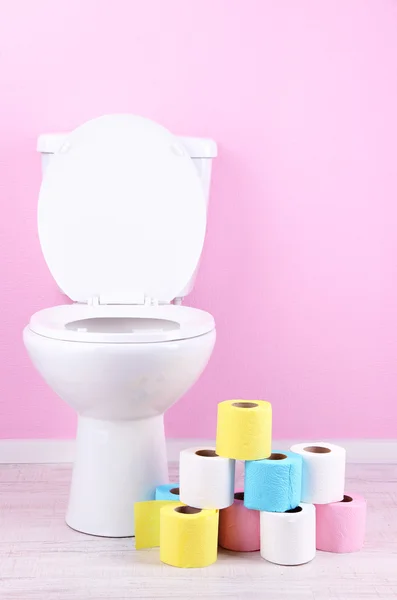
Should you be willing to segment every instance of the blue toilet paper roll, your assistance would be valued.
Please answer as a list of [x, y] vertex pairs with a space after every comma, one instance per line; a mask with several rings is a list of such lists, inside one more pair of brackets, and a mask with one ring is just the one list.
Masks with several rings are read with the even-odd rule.
[[179, 493], [179, 483], [173, 483], [161, 485], [156, 488], [155, 495], [155, 500], [161, 500], [178, 501], [180, 500]]
[[284, 512], [298, 506], [301, 500], [302, 468], [303, 461], [301, 456], [295, 453], [287, 451], [274, 451], [269, 458], [255, 461], [246, 461], [245, 466], [244, 504], [247, 508], [261, 511], [274, 512]]

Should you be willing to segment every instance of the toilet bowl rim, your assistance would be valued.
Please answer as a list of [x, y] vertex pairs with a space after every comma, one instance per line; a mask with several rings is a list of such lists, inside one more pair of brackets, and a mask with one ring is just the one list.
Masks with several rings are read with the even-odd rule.
[[[147, 343], [185, 340], [207, 334], [215, 329], [215, 322], [213, 316], [209, 313], [200, 309], [185, 306], [167, 305], [155, 306], [111, 305], [90, 306], [85, 304], [75, 304], [62, 305], [43, 309], [33, 314], [28, 325], [29, 330], [33, 333], [51, 339], [64, 341], [94, 343]], [[174, 328], [163, 330], [141, 329], [137, 331], [120, 333], [79, 331], [67, 329], [66, 325], [74, 321], [93, 319], [138, 318], [152, 320], [159, 319], [176, 323]]]

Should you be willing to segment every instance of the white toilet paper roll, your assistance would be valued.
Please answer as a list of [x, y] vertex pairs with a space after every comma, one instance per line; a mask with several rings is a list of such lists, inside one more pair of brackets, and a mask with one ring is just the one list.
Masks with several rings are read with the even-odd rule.
[[180, 501], [190, 506], [202, 509], [221, 509], [232, 505], [234, 501], [235, 460], [221, 457], [215, 453], [215, 447], [196, 447], [184, 450], [180, 454], [180, 468], [179, 479]]
[[342, 501], [344, 494], [346, 453], [345, 449], [339, 446], [322, 442], [304, 443], [296, 444], [291, 447], [291, 451], [301, 455], [303, 459], [302, 480], [302, 502], [317, 504], [324, 504]]
[[281, 565], [297, 565], [306, 563], [310, 561], [315, 557], [316, 549], [316, 530], [315, 507], [311, 504], [306, 504], [302, 503], [295, 508], [283, 513], [269, 512], [260, 511], [260, 551], [262, 558], [270, 562]]

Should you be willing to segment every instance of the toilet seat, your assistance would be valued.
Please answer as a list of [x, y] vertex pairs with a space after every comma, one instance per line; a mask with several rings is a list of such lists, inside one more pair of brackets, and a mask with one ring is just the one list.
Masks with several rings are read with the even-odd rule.
[[212, 331], [215, 327], [214, 319], [209, 313], [195, 308], [172, 305], [150, 306], [119, 305], [109, 306], [91, 306], [84, 304], [71, 304], [58, 306], [42, 310], [34, 314], [31, 318], [29, 326], [30, 330], [39, 335], [53, 339], [74, 342], [101, 343], [136, 343], [165, 342], [189, 339], [203, 335]]
[[40, 243], [45, 260], [52, 275], [61, 290], [75, 302], [97, 304], [128, 304], [167, 303], [173, 300], [189, 281], [197, 266], [203, 247], [206, 225], [206, 202], [203, 188], [196, 170], [185, 148], [168, 130], [149, 120], [132, 115], [107, 115], [87, 122], [70, 133], [53, 157], [45, 173], [40, 192], [38, 211], [38, 227]]

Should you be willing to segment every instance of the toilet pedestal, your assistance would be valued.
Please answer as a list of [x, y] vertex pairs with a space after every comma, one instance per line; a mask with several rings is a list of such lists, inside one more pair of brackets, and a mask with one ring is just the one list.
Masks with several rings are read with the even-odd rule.
[[69, 504], [65, 521], [71, 528], [87, 534], [109, 537], [126, 537], [134, 535], [134, 502], [154, 499], [155, 488], [159, 485], [168, 482], [168, 468], [165, 441], [163, 415], [145, 419], [132, 421], [114, 421], [100, 420], [79, 416], [76, 443], [76, 454], [71, 486]]

